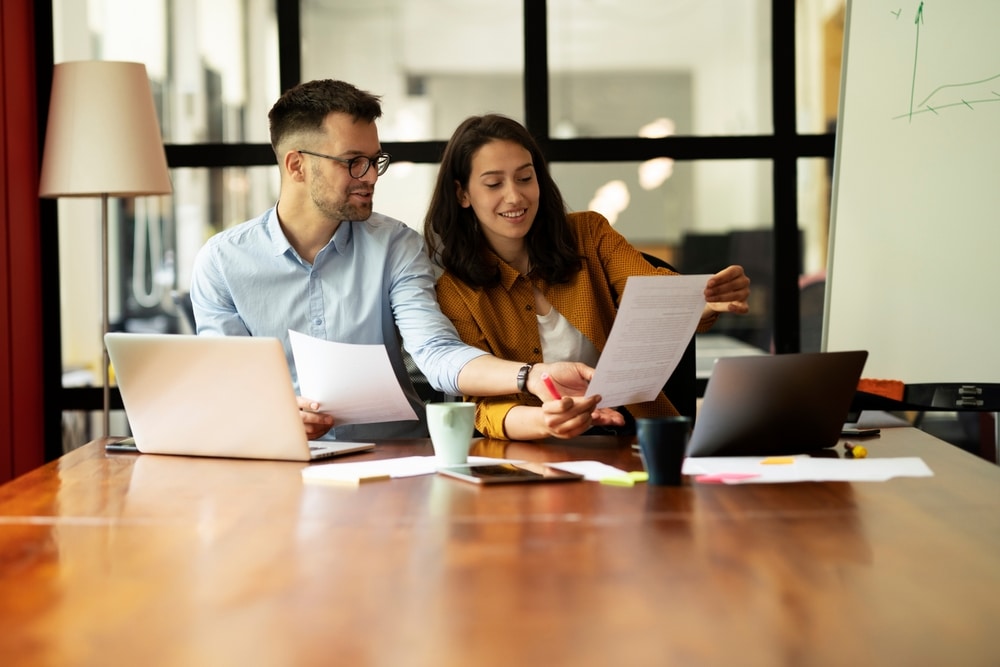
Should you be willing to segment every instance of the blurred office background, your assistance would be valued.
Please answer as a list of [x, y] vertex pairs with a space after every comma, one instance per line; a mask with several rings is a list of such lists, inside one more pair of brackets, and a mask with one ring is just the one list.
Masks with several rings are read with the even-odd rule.
[[[258, 214], [275, 203], [279, 179], [268, 141], [267, 112], [282, 90], [301, 80], [342, 78], [383, 96], [382, 143], [394, 162], [377, 186], [376, 209], [420, 229], [441, 150], [452, 130], [468, 115], [498, 111], [524, 122], [540, 138], [571, 209], [599, 209], [636, 245], [689, 273], [712, 273], [731, 263], [742, 263], [753, 280], [752, 316], [722, 319], [715, 330], [733, 344], [767, 352], [818, 349], [844, 12], [841, 0], [373, 0], [53, 0], [37, 9], [38, 43], [51, 46], [52, 62], [91, 59], [140, 61], [147, 66], [158, 108], [174, 190], [173, 196], [112, 201], [111, 321], [116, 330], [189, 332], [188, 322], [174, 298], [187, 292], [194, 255], [210, 235]], [[42, 221], [58, 234], [59, 294], [46, 294], [47, 318], [59, 322], [60, 349], [47, 352], [46, 366], [58, 366], [64, 388], [50, 393], [66, 432], [63, 448], [91, 440], [90, 411], [100, 409], [100, 200], [62, 199]], [[125, 433], [124, 413], [116, 410], [113, 432]], [[799, 288], [819, 284], [810, 302]]]

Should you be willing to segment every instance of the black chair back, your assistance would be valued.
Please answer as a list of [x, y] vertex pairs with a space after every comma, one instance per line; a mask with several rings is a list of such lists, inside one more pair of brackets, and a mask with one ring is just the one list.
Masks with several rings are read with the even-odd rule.
[[[664, 392], [681, 415], [690, 417], [694, 420], [696, 412], [698, 388], [697, 381], [696, 342], [693, 335], [685, 350], [677, 367], [664, 386]], [[644, 252], [643, 256], [653, 267], [662, 267], [677, 272], [671, 264], [655, 256]]]

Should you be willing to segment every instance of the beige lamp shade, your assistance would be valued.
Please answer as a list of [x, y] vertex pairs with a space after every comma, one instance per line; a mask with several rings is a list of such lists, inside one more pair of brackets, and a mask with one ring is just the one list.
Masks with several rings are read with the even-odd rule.
[[145, 65], [141, 63], [109, 61], [79, 61], [55, 64], [39, 192], [39, 197], [100, 196], [128, 197], [146, 195], [168, 194], [172, 190], [158, 121]]

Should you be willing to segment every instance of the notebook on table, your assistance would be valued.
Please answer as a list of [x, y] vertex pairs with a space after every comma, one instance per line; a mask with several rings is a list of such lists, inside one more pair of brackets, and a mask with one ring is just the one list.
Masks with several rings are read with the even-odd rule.
[[375, 443], [308, 441], [300, 416], [289, 369], [281, 342], [275, 338], [261, 337], [123, 333], [106, 333], [105, 341], [137, 450], [142, 453], [258, 459], [308, 461], [373, 449]]
[[687, 449], [687, 456], [762, 456], [799, 454], [836, 445], [847, 417], [868, 353], [863, 350], [718, 358], [712, 371]]

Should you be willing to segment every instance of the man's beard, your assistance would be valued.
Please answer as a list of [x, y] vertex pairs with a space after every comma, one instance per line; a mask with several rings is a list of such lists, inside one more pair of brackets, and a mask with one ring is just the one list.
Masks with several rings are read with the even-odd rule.
[[327, 199], [322, 198], [313, 193], [312, 198], [314, 204], [329, 220], [338, 222], [346, 220], [353, 221], [362, 221], [366, 220], [371, 216], [373, 209], [371, 201], [365, 204], [360, 206], [349, 203], [348, 201], [332, 202]]

